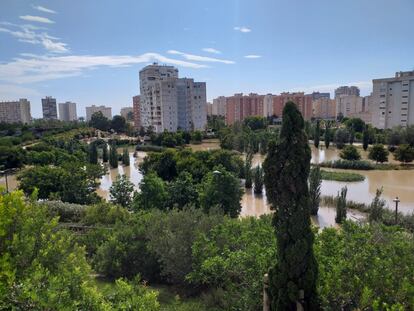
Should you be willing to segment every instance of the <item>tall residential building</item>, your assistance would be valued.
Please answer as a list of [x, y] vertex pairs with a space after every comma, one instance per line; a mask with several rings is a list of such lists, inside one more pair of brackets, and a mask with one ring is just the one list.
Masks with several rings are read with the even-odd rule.
[[178, 79], [178, 70], [172, 66], [161, 66], [156, 63], [145, 67], [140, 72], [140, 103], [141, 125], [147, 128], [151, 125], [156, 133], [162, 132], [166, 130], [173, 132], [180, 128], [185, 130], [196, 129], [204, 129], [206, 122], [206, 84], [203, 82], [196, 82], [192, 79], [184, 78]]
[[336, 98], [341, 95], [351, 95], [360, 96], [360, 90], [358, 87], [354, 86], [341, 86], [335, 90], [335, 98]]
[[212, 110], [213, 104], [209, 102], [207, 102], [206, 107], [207, 116], [211, 116], [212, 114]]
[[268, 94], [264, 96], [263, 103], [263, 116], [265, 117], [269, 117], [274, 115], [273, 110], [273, 96], [272, 94]]
[[414, 124], [414, 71], [409, 71], [405, 72], [397, 72], [393, 78], [373, 79], [373, 90], [371, 107], [372, 123], [375, 127], [383, 129], [391, 128], [397, 126], [403, 126], [403, 127]]
[[326, 97], [321, 97], [313, 101], [313, 115], [315, 118], [322, 119], [336, 119], [336, 101]]
[[226, 113], [226, 98], [225, 96], [221, 96], [213, 100], [212, 114], [214, 115], [223, 116], [225, 117]]
[[126, 119], [124, 120], [131, 121], [133, 120], [133, 107], [122, 107], [120, 110], [120, 115]]
[[42, 98], [42, 104], [43, 118], [47, 120], [53, 119], [57, 119], [58, 118], [57, 111], [56, 99], [50, 96], [46, 96], [45, 98]]
[[112, 108], [110, 107], [102, 106], [104, 105], [99, 106], [91, 105], [93, 106], [86, 107], [86, 121], [90, 121], [93, 114], [97, 112], [102, 112], [102, 113], [106, 118], [111, 119], [112, 119]]
[[361, 111], [362, 111], [362, 97], [355, 95], [340, 95], [335, 98], [336, 104], [336, 111], [337, 115], [341, 115], [344, 117], [351, 117], [351, 115], [355, 114]]
[[70, 102], [66, 102], [64, 103], [60, 103], [58, 104], [59, 108], [59, 120], [66, 121], [73, 121], [77, 120], [76, 103]]
[[225, 118], [226, 120], [226, 124], [230, 125], [238, 121], [243, 121], [246, 117], [251, 116], [263, 116], [263, 104], [264, 96], [253, 93], [251, 93], [248, 95], [243, 95], [242, 93], [238, 93], [233, 96], [226, 98], [226, 114]]
[[133, 97], [133, 104], [134, 122], [134, 126], [137, 130], [141, 128], [141, 122], [140, 103], [140, 97], [141, 96], [137, 95]]
[[26, 99], [19, 99], [19, 101], [0, 102], [0, 123], [4, 122], [5, 123], [30, 123], [31, 121], [30, 101]]
[[283, 111], [284, 107], [288, 101], [294, 102], [297, 106], [302, 115], [305, 120], [310, 120], [313, 114], [312, 103], [312, 95], [305, 95], [304, 92], [299, 92], [293, 93], [285, 92], [278, 95], [273, 96], [273, 114], [281, 118]]
[[310, 95], [312, 95], [312, 98], [314, 101], [319, 99], [321, 98], [325, 98], [330, 99], [330, 93], [322, 93], [318, 92], [314, 92]]

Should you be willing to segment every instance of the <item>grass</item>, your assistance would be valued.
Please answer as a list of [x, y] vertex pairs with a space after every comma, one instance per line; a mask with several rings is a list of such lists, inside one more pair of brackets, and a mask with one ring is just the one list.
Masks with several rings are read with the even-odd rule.
[[327, 180], [343, 182], [355, 182], [364, 181], [365, 177], [362, 175], [357, 173], [341, 172], [337, 172], [331, 171], [321, 170], [321, 175], [323, 180]]

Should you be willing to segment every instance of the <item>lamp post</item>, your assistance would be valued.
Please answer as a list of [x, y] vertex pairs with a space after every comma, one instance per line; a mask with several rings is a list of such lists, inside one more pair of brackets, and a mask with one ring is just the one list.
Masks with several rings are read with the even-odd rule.
[[400, 198], [399, 200], [398, 196], [393, 200], [395, 203], [395, 222], [396, 226], [398, 222], [398, 203], [400, 202]]

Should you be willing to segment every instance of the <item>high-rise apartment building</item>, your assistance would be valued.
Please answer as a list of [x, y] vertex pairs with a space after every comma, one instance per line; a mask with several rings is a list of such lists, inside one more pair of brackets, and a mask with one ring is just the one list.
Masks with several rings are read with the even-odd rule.
[[264, 96], [263, 101], [263, 115], [264, 117], [268, 117], [273, 116], [273, 96], [272, 94], [268, 94]]
[[314, 100], [313, 101], [313, 116], [318, 119], [325, 119], [327, 120], [332, 119], [336, 119], [336, 101], [326, 97], [319, 97], [318, 99]]
[[225, 118], [226, 120], [226, 124], [230, 125], [238, 121], [243, 121], [246, 117], [251, 116], [263, 116], [263, 108], [264, 96], [253, 93], [251, 93], [248, 95], [243, 95], [242, 93], [238, 93], [233, 96], [226, 98], [226, 114]]
[[312, 103], [312, 95], [305, 95], [304, 92], [299, 92], [293, 93], [285, 92], [278, 95], [273, 96], [273, 114], [281, 118], [286, 103], [290, 101], [294, 102], [297, 106], [302, 115], [305, 120], [310, 120], [313, 114]]
[[172, 66], [161, 66], [156, 63], [145, 67], [140, 72], [140, 103], [141, 125], [147, 128], [151, 125], [155, 132], [162, 132], [166, 130], [173, 132], [180, 128], [184, 130], [199, 129], [204, 129], [206, 122], [206, 84], [203, 82], [196, 82], [192, 79], [184, 78], [178, 78], [178, 70]]
[[213, 100], [212, 114], [214, 115], [223, 116], [225, 117], [226, 113], [226, 98], [225, 96], [221, 96]]
[[57, 110], [56, 99], [50, 96], [46, 96], [45, 98], [42, 98], [42, 106], [43, 118], [47, 120], [56, 119], [58, 118]]
[[133, 107], [122, 107], [120, 110], [120, 115], [126, 119], [124, 120], [131, 121], [133, 120]]
[[102, 112], [103, 116], [104, 116], [109, 119], [112, 119], [112, 108], [110, 107], [102, 106], [104, 105], [99, 106], [91, 105], [93, 106], [86, 107], [86, 121], [90, 121], [93, 114], [97, 112]]
[[335, 90], [335, 98], [336, 98], [341, 95], [351, 95], [360, 96], [360, 90], [358, 87], [354, 86], [341, 86]]
[[59, 120], [66, 121], [73, 121], [77, 120], [77, 114], [76, 107], [76, 103], [70, 102], [66, 102], [64, 103], [60, 103], [58, 104], [59, 110]]
[[137, 130], [141, 128], [141, 121], [140, 102], [140, 97], [141, 96], [137, 95], [133, 97], [133, 104], [134, 122], [134, 126]]
[[325, 98], [330, 99], [330, 93], [313, 92], [311, 95], [313, 100], [317, 100], [321, 98]]
[[207, 116], [211, 116], [212, 114], [212, 110], [213, 104], [211, 102], [207, 102], [206, 107]]
[[24, 123], [22, 124], [30, 123], [31, 121], [30, 101], [26, 99], [19, 99], [19, 101], [0, 102], [0, 123], [4, 122], [5, 123]]
[[349, 117], [362, 111], [362, 106], [363, 98], [359, 96], [355, 95], [338, 95], [335, 100], [336, 102], [336, 112], [338, 116], [340, 115], [343, 117]]
[[409, 71], [405, 72], [397, 72], [393, 78], [373, 79], [373, 90], [371, 107], [372, 123], [375, 127], [383, 129], [391, 128], [397, 126], [403, 126], [403, 127], [414, 124], [414, 71]]

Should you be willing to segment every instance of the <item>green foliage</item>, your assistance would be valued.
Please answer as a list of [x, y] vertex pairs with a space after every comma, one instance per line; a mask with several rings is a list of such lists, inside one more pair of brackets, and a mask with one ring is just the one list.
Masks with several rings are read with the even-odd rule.
[[146, 174], [140, 183], [140, 192], [136, 193], [133, 200], [133, 209], [137, 211], [143, 209], [143, 210], [154, 209], [162, 209], [166, 208], [166, 204], [168, 197], [167, 188], [165, 182], [159, 177], [155, 173], [149, 172], [151, 173]]
[[187, 172], [182, 172], [175, 180], [171, 182], [167, 185], [168, 199], [168, 205], [171, 209], [173, 207], [181, 209], [186, 206], [193, 205], [198, 206], [198, 193], [197, 188], [191, 175]]
[[102, 131], [106, 131], [109, 130], [110, 126], [110, 121], [105, 117], [101, 111], [100, 111], [93, 113], [89, 122], [89, 126], [98, 129]]
[[115, 204], [117, 204], [123, 207], [128, 208], [129, 208], [132, 202], [132, 196], [134, 189], [133, 183], [132, 183], [126, 175], [118, 175], [116, 179], [112, 184], [109, 190], [110, 194], [110, 201]]
[[248, 116], [250, 117], [246, 117], [243, 121], [243, 126], [248, 128], [253, 131], [261, 129], [265, 129], [267, 125], [266, 119], [260, 116]]
[[369, 141], [370, 137], [369, 136], [368, 126], [367, 125], [364, 129], [363, 134], [363, 149], [366, 151], [368, 149]]
[[93, 164], [97, 164], [98, 162], [98, 152], [96, 143], [92, 142], [89, 145], [89, 163]]
[[341, 189], [340, 193], [338, 192], [336, 203], [336, 213], [335, 222], [339, 224], [341, 224], [346, 220], [347, 212], [346, 195], [347, 197], [347, 188], [346, 186], [342, 188]]
[[382, 144], [376, 144], [372, 146], [369, 151], [368, 158], [377, 162], [383, 163], [384, 162], [388, 162], [388, 157], [389, 153]]
[[386, 205], [386, 201], [383, 199], [381, 197], [383, 190], [382, 188], [376, 190], [376, 195], [373, 200], [369, 208], [369, 214], [368, 216], [369, 222], [382, 222], [384, 213], [384, 209]]
[[240, 201], [242, 197], [243, 191], [240, 185], [239, 179], [229, 172], [222, 166], [217, 166], [214, 172], [207, 173], [201, 185], [200, 194], [200, 204], [205, 212], [209, 212], [213, 207], [218, 207], [227, 215], [234, 218], [239, 216], [241, 209]]
[[311, 168], [309, 176], [309, 187], [310, 209], [310, 214], [313, 215], [317, 215], [320, 203], [321, 188], [322, 178], [322, 173], [319, 166], [315, 166]]
[[324, 180], [330, 180], [344, 182], [356, 182], [365, 180], [365, 178], [363, 175], [356, 173], [343, 172], [333, 171], [328, 171], [322, 170], [321, 173], [321, 178]]
[[327, 126], [329, 125], [326, 125], [324, 137], [324, 142], [326, 149], [329, 149], [330, 144], [331, 140], [331, 129]]
[[408, 163], [413, 161], [414, 159], [414, 148], [407, 144], [402, 144], [395, 150], [394, 154], [394, 158], [399, 161], [404, 163]]
[[262, 310], [262, 302], [263, 276], [271, 265], [275, 254], [275, 237], [273, 233], [270, 216], [264, 216], [260, 218], [244, 218], [240, 220], [228, 219], [208, 232], [199, 235], [193, 244], [192, 250], [193, 262], [193, 271], [188, 275], [188, 279], [192, 284], [209, 288], [213, 291], [206, 300], [209, 309], [232, 310]]
[[345, 145], [345, 144], [349, 142], [349, 131], [346, 129], [342, 129], [340, 128], [335, 131], [335, 138], [334, 138], [336, 146], [338, 149], [342, 149]]
[[313, 233], [311, 229], [308, 184], [311, 154], [307, 137], [304, 131], [304, 121], [296, 105], [292, 102], [288, 102], [283, 111], [283, 122], [278, 145], [273, 144], [269, 147], [269, 151], [264, 163], [266, 194], [273, 210], [275, 210], [273, 221], [277, 240], [277, 253], [276, 260], [269, 273], [269, 290], [271, 297], [271, 310], [287, 310], [294, 309], [302, 289], [304, 293], [304, 303], [309, 310], [316, 310], [318, 306], [318, 297], [316, 289], [316, 284], [318, 271], [313, 252]]
[[244, 170], [245, 184], [245, 188], [251, 189], [253, 180], [252, 179], [252, 165], [253, 153], [248, 151], [246, 154], [246, 156], [244, 164]]
[[254, 193], [259, 194], [261, 194], [263, 191], [264, 178], [263, 169], [259, 164], [254, 170]]
[[24, 165], [25, 157], [25, 150], [19, 147], [1, 146], [0, 147], [0, 169], [20, 168]]
[[122, 159], [122, 164], [126, 166], [129, 166], [130, 165], [130, 161], [128, 148], [124, 148], [123, 150]]
[[[315, 249], [318, 258], [320, 275], [319, 282], [319, 289], [323, 310], [412, 310], [413, 302], [414, 287], [412, 282], [414, 275], [414, 242], [412, 236], [397, 228], [388, 228], [376, 225], [366, 225], [362, 226], [349, 222], [345, 222], [340, 230], [332, 229], [325, 229], [317, 238]], [[385, 304], [389, 306], [399, 304], [402, 308], [385, 308]]]
[[84, 208], [84, 213], [81, 218], [81, 223], [87, 225], [113, 225], [119, 222], [124, 222], [128, 220], [129, 212], [125, 209], [119, 206], [104, 202], [100, 202], [100, 203], [93, 205], [88, 206]]
[[126, 131], [126, 122], [125, 118], [119, 115], [115, 115], [112, 119], [110, 123], [110, 127], [116, 132], [118, 133], [122, 133]]
[[344, 123], [349, 130], [353, 130], [355, 132], [363, 132], [365, 128], [365, 123], [362, 119], [358, 118], [351, 118], [347, 120]]
[[360, 160], [361, 158], [361, 156], [359, 152], [356, 147], [351, 145], [346, 145], [341, 151], [339, 155], [343, 160], [353, 161]]
[[374, 166], [371, 162], [362, 160], [357, 160], [359, 161], [353, 160], [345, 160], [339, 159], [341, 160], [329, 161], [318, 164], [322, 167], [334, 168], [341, 169], [365, 170], [372, 170], [375, 168]]
[[194, 143], [201, 143], [203, 138], [203, 135], [201, 131], [194, 131], [191, 135], [191, 141]]
[[103, 143], [102, 152], [102, 159], [103, 163], [107, 163], [109, 159], [108, 149], [108, 145], [105, 143], [104, 145]]
[[314, 144], [315, 148], [318, 148], [319, 147], [320, 137], [320, 122], [321, 121], [317, 120], [315, 129], [314, 140]]
[[118, 155], [116, 145], [113, 143], [112, 143], [110, 148], [109, 157], [109, 163], [112, 169], [113, 168], [117, 168], [118, 166]]
[[210, 115], [212, 116], [207, 116], [207, 128], [213, 129], [212, 130], [216, 133], [218, 133], [221, 129], [225, 127], [225, 120], [224, 116]]
[[59, 222], [79, 222], [84, 216], [87, 209], [85, 205], [76, 204], [63, 202], [59, 201], [44, 201], [39, 204], [46, 207], [50, 217], [58, 217]]

